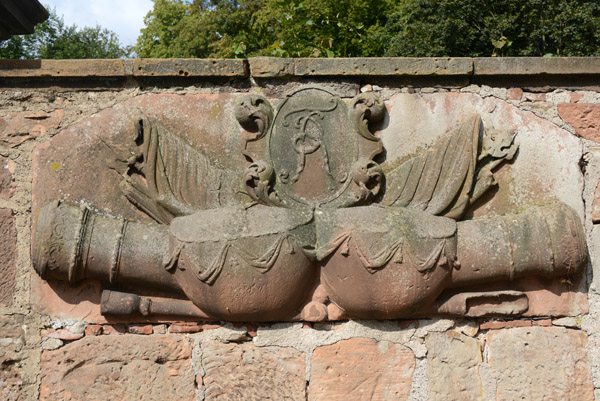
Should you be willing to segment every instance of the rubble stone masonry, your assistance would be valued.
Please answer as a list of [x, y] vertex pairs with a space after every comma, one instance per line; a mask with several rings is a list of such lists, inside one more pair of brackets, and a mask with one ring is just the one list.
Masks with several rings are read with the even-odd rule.
[[[0, 61], [0, 400], [204, 400], [209, 401], [290, 400], [600, 400], [600, 225], [600, 131], [600, 58], [553, 58], [303, 59], [258, 58], [246, 60], [164, 59], [126, 60]], [[101, 316], [99, 283], [90, 280], [73, 286], [61, 281], [44, 282], [33, 270], [31, 261], [32, 191], [38, 150], [45, 147], [66, 128], [111, 107], [145, 95], [152, 101], [154, 95], [193, 96], [201, 103], [252, 92], [277, 100], [296, 89], [310, 86], [326, 89], [346, 100], [365, 92], [375, 91], [383, 98], [389, 115], [376, 130], [401, 130], [407, 120], [427, 132], [453, 123], [450, 107], [469, 108], [492, 115], [494, 126], [516, 121], [525, 130], [518, 135], [520, 153], [510, 173], [499, 173], [500, 185], [495, 194], [469, 213], [475, 217], [485, 212], [500, 214], [550, 194], [573, 208], [583, 220], [590, 260], [584, 275], [553, 280], [529, 279], [514, 284], [529, 297], [529, 311], [517, 317], [415, 318], [408, 320], [344, 320], [343, 311], [329, 303], [334, 322], [216, 322], [188, 319]], [[402, 139], [388, 137], [388, 157], [402, 157], [394, 151]], [[79, 195], [93, 190], [95, 182], [81, 180]], [[416, 149], [431, 139], [423, 136], [404, 145]], [[211, 119], [223, 115], [215, 105]], [[85, 153], [76, 156], [85, 164]], [[75, 142], [60, 145], [78, 147]]]

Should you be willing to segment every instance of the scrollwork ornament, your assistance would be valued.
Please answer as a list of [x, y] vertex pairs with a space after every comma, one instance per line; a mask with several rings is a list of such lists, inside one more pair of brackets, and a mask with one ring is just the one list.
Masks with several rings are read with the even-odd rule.
[[357, 96], [352, 100], [350, 109], [357, 131], [362, 137], [371, 141], [379, 141], [379, 138], [375, 137], [370, 131], [367, 124], [380, 121], [383, 119], [385, 112], [385, 106], [383, 101], [380, 96], [372, 92], [366, 92]]
[[376, 197], [379, 193], [383, 185], [384, 175], [382, 170], [378, 163], [365, 158], [362, 158], [354, 164], [352, 172], [353, 176], [354, 190], [356, 196], [355, 200], [355, 204], [364, 204]]
[[252, 134], [244, 139], [243, 152], [246, 157], [254, 161], [254, 157], [248, 153], [247, 148], [248, 142], [257, 141], [263, 138], [270, 128], [273, 120], [273, 108], [266, 98], [259, 95], [252, 94], [243, 97], [234, 107], [234, 113], [237, 120], [241, 127]]
[[253, 163], [246, 168], [244, 182], [245, 182], [247, 191], [251, 198], [260, 203], [272, 206], [277, 206], [281, 204], [280, 200], [273, 188], [275, 177], [273, 168], [267, 163], [264, 161], [260, 160]]

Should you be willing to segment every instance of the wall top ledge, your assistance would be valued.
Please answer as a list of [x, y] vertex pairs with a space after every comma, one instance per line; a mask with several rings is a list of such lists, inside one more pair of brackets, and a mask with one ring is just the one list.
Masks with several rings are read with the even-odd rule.
[[316, 58], [289, 58], [257, 57], [248, 59], [99, 59], [73, 60], [0, 60], [0, 78], [77, 78], [130, 77], [197, 77], [258, 78], [324, 76], [400, 76], [404, 77], [483, 76], [531, 76], [536, 75], [581, 76], [600, 75], [600, 57], [546, 58], [525, 57], [519, 58], [338, 58], [334, 59]]

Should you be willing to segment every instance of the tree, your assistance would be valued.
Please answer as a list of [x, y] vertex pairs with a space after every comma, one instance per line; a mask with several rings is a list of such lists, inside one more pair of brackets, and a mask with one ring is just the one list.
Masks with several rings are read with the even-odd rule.
[[542, 56], [546, 55], [567, 56], [585, 56], [600, 55], [600, 3], [596, 0], [496, 0], [492, 1], [480, 0], [402, 0], [388, 21], [381, 39], [389, 44], [384, 54], [388, 56], [470, 56], [474, 57], [495, 55], [512, 56]]
[[358, 0], [196, 0], [192, 3], [182, 0], [154, 0], [154, 8], [145, 18], [146, 27], [138, 39], [136, 50], [141, 57], [239, 57], [259, 55], [268, 55], [298, 57], [303, 56], [374, 56], [382, 53], [383, 47], [377, 39], [387, 19], [386, 15], [393, 10], [393, 0], [381, 0], [374, 2]]
[[595, 0], [375, 0], [154, 0], [154, 8], [145, 18], [146, 25], [137, 41], [137, 52], [142, 57], [246, 57], [260, 55], [290, 57], [448, 56], [587, 56], [600, 54], [600, 2]]
[[245, 55], [246, 50], [251, 52], [257, 48], [258, 38], [252, 31], [252, 18], [262, 0], [220, 0], [196, 1], [192, 3], [182, 0], [155, 0], [153, 9], [145, 18], [145, 27], [138, 38], [136, 49], [139, 57], [232, 57]]
[[388, 13], [394, 10], [394, 2], [390, 0], [367, 1], [361, 0], [265, 0], [256, 17], [255, 28], [269, 38], [269, 43], [257, 54], [291, 57], [316, 57], [320, 56], [333, 57], [365, 57], [382, 55], [385, 45], [378, 40], [386, 23]]
[[0, 58], [21, 59], [72, 59], [95, 58], [116, 58], [125, 57], [130, 54], [131, 50], [121, 46], [117, 35], [113, 32], [100, 26], [79, 28], [75, 25], [67, 26], [63, 18], [58, 16], [53, 8], [48, 19], [42, 23], [37, 25], [33, 34], [24, 36], [13, 36], [8, 40], [0, 43]]

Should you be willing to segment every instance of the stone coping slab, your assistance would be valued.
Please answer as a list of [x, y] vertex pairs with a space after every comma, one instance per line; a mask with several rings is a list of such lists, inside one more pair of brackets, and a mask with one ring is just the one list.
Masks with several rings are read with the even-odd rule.
[[505, 58], [337, 58], [333, 59], [319, 58], [295, 58], [256, 57], [248, 59], [96, 59], [74, 60], [0, 60], [0, 78], [62, 78], [143, 77], [180, 77], [184, 78], [213, 77], [245, 78], [316, 77], [379, 76], [388, 77], [501, 76], [528, 76], [539, 75], [580, 76], [600, 75], [600, 57], [586, 57], [542, 58], [537, 57]]

